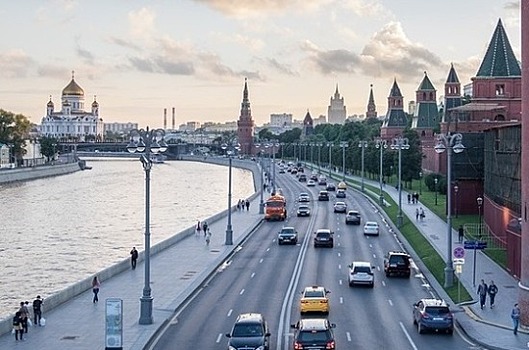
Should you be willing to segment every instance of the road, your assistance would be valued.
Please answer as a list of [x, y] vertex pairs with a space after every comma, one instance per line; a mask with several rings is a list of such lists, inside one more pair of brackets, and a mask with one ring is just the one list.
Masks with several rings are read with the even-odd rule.
[[[419, 335], [412, 321], [412, 304], [421, 298], [430, 297], [434, 295], [415, 263], [411, 278], [387, 278], [383, 272], [383, 257], [389, 250], [401, 250], [398, 240], [389, 230], [376, 208], [361, 194], [348, 190], [346, 201], [349, 209], [360, 210], [363, 222], [361, 226], [345, 225], [345, 215], [333, 213], [334, 194], [329, 202], [317, 202], [317, 194], [321, 187], [308, 188], [290, 173], [278, 175], [278, 182], [287, 198], [289, 215], [287, 222], [265, 222], [249, 239], [245, 241], [217, 272], [189, 302], [181, 308], [151, 348], [158, 350], [179, 348], [210, 349], [226, 349], [227, 339], [224, 335], [229, 332], [238, 314], [249, 312], [262, 313], [267, 319], [271, 333], [271, 349], [285, 350], [292, 348], [293, 332], [290, 326], [300, 318], [298, 302], [301, 290], [306, 286], [321, 285], [331, 291], [329, 320], [336, 325], [334, 332], [338, 349], [477, 349], [456, 329], [453, 336], [441, 334], [429, 334]], [[348, 287], [348, 265], [354, 260], [369, 261], [376, 269], [374, 288]], [[329, 228], [334, 231], [335, 248], [314, 248], [312, 244], [313, 232], [319, 228]], [[277, 245], [276, 235], [283, 225], [296, 227], [299, 234], [299, 243], [294, 246]], [[300, 192], [309, 192], [312, 196], [312, 215], [307, 218], [297, 218], [295, 214], [297, 206], [296, 200]], [[363, 224], [367, 220], [380, 222], [381, 232], [379, 237], [363, 236]]]

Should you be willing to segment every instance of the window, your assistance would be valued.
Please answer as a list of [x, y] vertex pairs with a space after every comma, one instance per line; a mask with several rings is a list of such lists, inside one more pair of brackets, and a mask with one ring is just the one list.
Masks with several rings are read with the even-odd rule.
[[505, 85], [503, 84], [497, 84], [495, 89], [496, 95], [497, 96], [501, 96], [505, 95]]

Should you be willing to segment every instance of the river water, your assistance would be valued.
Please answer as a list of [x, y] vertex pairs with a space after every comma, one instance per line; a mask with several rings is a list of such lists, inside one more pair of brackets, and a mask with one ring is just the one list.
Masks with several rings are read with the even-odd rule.
[[[67, 175], [0, 186], [0, 264], [2, 279], [0, 286], [0, 320], [16, 311], [20, 301], [32, 301], [37, 294], [46, 297], [107, 267], [128, 257], [132, 245], [140, 251], [144, 249], [145, 207], [145, 174], [139, 160], [113, 160], [87, 161], [92, 169]], [[154, 165], [151, 174], [151, 246], [216, 213], [225, 210], [227, 206], [228, 171], [226, 167], [196, 162], [177, 161]], [[248, 197], [254, 192], [253, 177], [250, 171], [233, 168], [232, 202]]]

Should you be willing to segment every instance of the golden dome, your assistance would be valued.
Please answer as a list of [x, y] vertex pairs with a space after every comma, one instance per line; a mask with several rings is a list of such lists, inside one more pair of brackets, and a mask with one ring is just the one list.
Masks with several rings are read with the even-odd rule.
[[69, 95], [84, 96], [84, 90], [75, 82], [74, 78], [74, 74], [72, 71], [72, 79], [68, 85], [63, 89], [62, 94], [63, 95]]

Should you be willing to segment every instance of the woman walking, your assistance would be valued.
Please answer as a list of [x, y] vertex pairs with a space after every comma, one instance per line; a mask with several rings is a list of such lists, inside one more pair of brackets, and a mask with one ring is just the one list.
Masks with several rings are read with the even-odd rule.
[[92, 290], [94, 295], [93, 298], [93, 303], [97, 303], [98, 301], [98, 295], [101, 284], [100, 283], [97, 276], [94, 276], [93, 280], [92, 281]]

